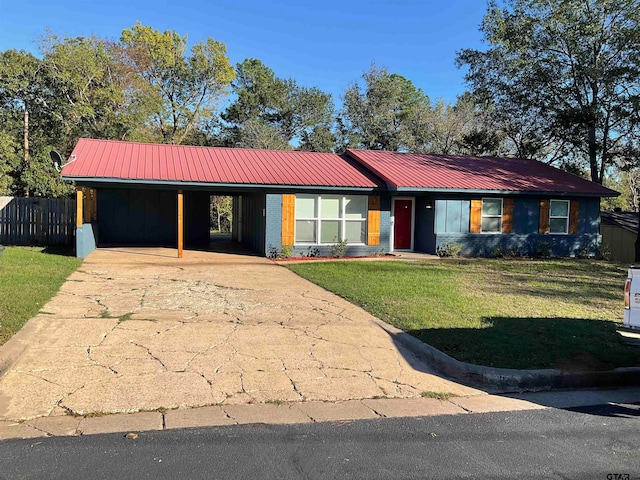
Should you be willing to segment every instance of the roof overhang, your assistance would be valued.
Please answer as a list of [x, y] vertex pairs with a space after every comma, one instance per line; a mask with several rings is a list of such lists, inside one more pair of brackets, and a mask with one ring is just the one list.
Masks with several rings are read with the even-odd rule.
[[510, 190], [463, 189], [441, 188], [417, 187], [394, 187], [389, 186], [389, 191], [392, 192], [404, 193], [404, 194], [413, 192], [418, 193], [458, 194], [481, 195], [523, 196], [566, 197], [592, 197], [596, 198], [605, 197], [613, 197], [621, 195], [617, 192], [610, 194], [589, 193], [581, 192], [569, 192], [547, 191], [540, 190], [532, 191]]
[[225, 183], [190, 182], [150, 180], [107, 178], [101, 177], [78, 177], [64, 176], [62, 180], [75, 182], [77, 185], [95, 188], [114, 187], [120, 188], [127, 187], [150, 188], [155, 189], [162, 188], [180, 190], [180, 189], [193, 190], [202, 190], [226, 192], [285, 191], [343, 191], [370, 192], [384, 190], [384, 188], [376, 187], [334, 186], [304, 185], [245, 184]]

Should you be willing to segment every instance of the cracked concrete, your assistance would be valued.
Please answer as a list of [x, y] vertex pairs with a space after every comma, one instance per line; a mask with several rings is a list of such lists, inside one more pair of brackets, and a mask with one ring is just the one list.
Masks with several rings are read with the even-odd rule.
[[[0, 421], [19, 421], [73, 414], [124, 413], [216, 405], [269, 404], [276, 402], [342, 401], [369, 399], [419, 397], [422, 391], [444, 392], [465, 396], [483, 393], [437, 376], [428, 366], [398, 344], [361, 309], [299, 277], [266, 259], [243, 255], [188, 251], [182, 260], [173, 258], [174, 250], [141, 248], [128, 250], [100, 249], [92, 253], [34, 319], [26, 349], [0, 379]], [[75, 424], [60, 420], [54, 428], [71, 429]]]

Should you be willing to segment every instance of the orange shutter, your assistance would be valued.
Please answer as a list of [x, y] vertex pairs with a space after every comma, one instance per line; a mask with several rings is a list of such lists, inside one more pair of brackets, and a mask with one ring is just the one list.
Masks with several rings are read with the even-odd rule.
[[502, 225], [502, 233], [512, 233], [513, 227], [513, 219], [514, 203], [514, 199], [508, 198], [503, 200]]
[[470, 233], [481, 233], [482, 211], [482, 200], [471, 200], [470, 219]]
[[282, 194], [282, 224], [281, 241], [283, 246], [290, 246], [294, 245], [295, 212], [295, 194]]
[[542, 199], [540, 202], [539, 228], [539, 234], [548, 234], [550, 229], [550, 199]]
[[579, 206], [579, 202], [571, 199], [570, 203], [569, 226], [569, 234], [576, 234], [578, 231], [578, 224]]
[[368, 196], [368, 232], [367, 245], [380, 245], [380, 196]]

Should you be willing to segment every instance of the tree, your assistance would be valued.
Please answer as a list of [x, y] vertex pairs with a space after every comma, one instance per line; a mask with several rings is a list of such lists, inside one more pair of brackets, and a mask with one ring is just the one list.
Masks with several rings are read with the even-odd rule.
[[[14, 177], [15, 181], [14, 185], [16, 194], [20, 190], [29, 195], [29, 189], [20, 181], [21, 173], [29, 168], [29, 140], [37, 140], [31, 144], [36, 145], [45, 142], [53, 126], [49, 119], [50, 114], [48, 102], [53, 97], [44, 86], [42, 62], [32, 55], [23, 51], [8, 50], [0, 54], [0, 127], [10, 138], [12, 145], [11, 150], [16, 150], [19, 141], [22, 161], [16, 164], [12, 161], [11, 173], [6, 172]], [[31, 114], [31, 127], [28, 129], [27, 115]], [[5, 146], [9, 140], [5, 139]]]
[[468, 93], [458, 98], [454, 106], [441, 99], [432, 104], [430, 98], [409, 80], [397, 74], [391, 74], [385, 69], [372, 65], [369, 71], [363, 75], [364, 85], [356, 83], [346, 89], [344, 108], [337, 122], [343, 148], [352, 147], [379, 150], [392, 150], [439, 154], [494, 154], [500, 150], [502, 138], [499, 134], [488, 129], [485, 122], [487, 116]]
[[410, 150], [418, 144], [420, 149], [429, 142], [427, 137], [429, 129], [425, 128], [428, 123], [430, 107], [430, 99], [409, 80], [397, 74], [389, 74], [386, 68], [377, 68], [374, 63], [368, 72], [363, 74], [364, 85], [354, 83], [345, 90], [343, 110], [338, 121], [345, 146], [376, 150]]
[[70, 153], [77, 140], [82, 137], [113, 139], [123, 139], [131, 134], [144, 120], [144, 114], [140, 110], [140, 106], [133, 90], [132, 77], [118, 61], [115, 44], [96, 37], [62, 38], [50, 34], [43, 39], [40, 49], [44, 53], [42, 64], [44, 75], [41, 90], [49, 93], [50, 97], [47, 101], [51, 115], [49, 141], [64, 153]]
[[[467, 80], [476, 95], [490, 99], [506, 127], [516, 125], [515, 131], [523, 132], [522, 138], [513, 140], [524, 147], [521, 153], [542, 152], [553, 158], [555, 152], [571, 163], [585, 162], [589, 168], [592, 180], [601, 184], [607, 168], [622, 156], [629, 137], [637, 134], [636, 118], [640, 107], [640, 3], [636, 0], [506, 0], [504, 9], [491, 0], [481, 28], [489, 47], [486, 51], [467, 49], [460, 52], [457, 59], [458, 66], [468, 66]], [[525, 125], [539, 125], [526, 133]]]
[[211, 210], [211, 219], [213, 227], [220, 233], [225, 232], [230, 232], [232, 223], [232, 197], [216, 195], [211, 198], [210, 208]]
[[227, 124], [228, 145], [256, 148], [270, 148], [279, 149], [297, 146], [305, 150], [328, 151], [333, 148], [333, 139], [330, 134], [333, 111], [331, 96], [314, 87], [310, 88], [298, 86], [294, 79], [284, 79], [276, 77], [274, 72], [259, 60], [251, 58], [243, 61], [236, 66], [236, 79], [233, 83], [233, 88], [236, 98], [221, 116]]
[[20, 148], [9, 134], [0, 130], [0, 196], [9, 196], [15, 194], [15, 185], [16, 177], [19, 171], [20, 165]]
[[235, 75], [226, 53], [226, 46], [222, 43], [209, 38], [193, 46], [187, 56], [187, 39], [174, 31], [161, 32], [138, 22], [130, 29], [125, 29], [122, 33], [120, 44], [122, 60], [137, 77], [141, 101], [152, 114], [148, 124], [151, 137], [166, 143], [180, 144], [202, 123], [206, 123], [214, 116], [218, 101], [226, 92]]
[[612, 211], [616, 208], [620, 208], [623, 211], [638, 211], [638, 205], [639, 201], [638, 194], [639, 193], [638, 186], [640, 182], [640, 169], [636, 168], [630, 171], [616, 171], [611, 175], [604, 178], [603, 185], [619, 192], [621, 196], [604, 198], [601, 201], [601, 209]]

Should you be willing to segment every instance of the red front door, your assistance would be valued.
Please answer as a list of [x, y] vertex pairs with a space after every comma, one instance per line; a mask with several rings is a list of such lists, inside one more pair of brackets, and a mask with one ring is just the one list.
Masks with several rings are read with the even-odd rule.
[[413, 200], [395, 200], [394, 205], [394, 250], [407, 250], [411, 249], [412, 211], [412, 204]]

